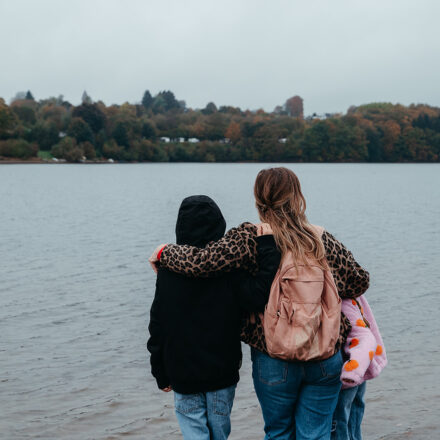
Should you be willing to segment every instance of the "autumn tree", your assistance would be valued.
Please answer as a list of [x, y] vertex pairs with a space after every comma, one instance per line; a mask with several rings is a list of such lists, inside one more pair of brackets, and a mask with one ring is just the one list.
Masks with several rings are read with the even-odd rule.
[[303, 119], [304, 115], [303, 108], [303, 100], [300, 96], [296, 95], [287, 100], [285, 103], [285, 110], [289, 116], [295, 117], [296, 118]]
[[17, 118], [16, 116], [9, 106], [7, 106], [2, 98], [0, 98], [0, 139], [5, 139], [12, 135], [13, 130], [17, 123]]
[[240, 126], [237, 122], [231, 121], [225, 133], [225, 137], [231, 140], [232, 143], [236, 143], [240, 140], [241, 136], [241, 130]]

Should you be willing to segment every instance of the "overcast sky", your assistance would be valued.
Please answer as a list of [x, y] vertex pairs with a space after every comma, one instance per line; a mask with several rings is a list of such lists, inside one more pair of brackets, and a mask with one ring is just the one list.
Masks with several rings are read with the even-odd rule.
[[154, 94], [161, 90], [171, 90], [191, 108], [202, 108], [211, 100], [218, 105], [231, 105], [252, 109], [263, 108], [270, 111], [289, 97], [297, 94], [304, 98], [305, 114], [346, 111], [349, 106], [378, 101], [399, 102], [403, 104], [424, 103], [440, 106], [440, 0], [430, 0], [138, 0], [0, 0], [0, 96], [8, 101], [19, 91], [31, 90], [36, 99], [61, 95], [74, 104], [78, 104], [84, 89], [95, 100], [101, 99], [107, 104], [140, 101], [146, 88]]

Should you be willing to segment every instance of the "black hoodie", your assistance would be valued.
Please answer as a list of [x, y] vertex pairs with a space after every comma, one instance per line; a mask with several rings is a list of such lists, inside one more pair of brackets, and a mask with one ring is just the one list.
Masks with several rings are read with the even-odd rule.
[[[236, 384], [239, 379], [239, 370], [241, 363], [241, 350], [240, 335], [241, 321], [244, 312], [261, 312], [268, 300], [270, 287], [280, 261], [280, 256], [272, 236], [257, 237], [259, 271], [254, 278], [241, 270], [214, 278], [189, 278], [160, 268], [158, 272], [155, 297], [151, 308], [149, 329], [150, 337], [148, 343], [152, 372], [160, 389], [171, 385], [176, 392], [187, 394], [217, 390]], [[176, 227], [176, 243], [202, 247], [210, 241], [217, 241], [224, 235], [226, 224], [220, 209], [213, 200], [206, 196], [192, 196], [183, 200], [179, 212]]]

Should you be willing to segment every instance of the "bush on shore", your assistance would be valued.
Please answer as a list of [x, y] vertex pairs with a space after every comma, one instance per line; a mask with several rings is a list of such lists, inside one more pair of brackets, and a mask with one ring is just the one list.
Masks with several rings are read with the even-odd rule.
[[38, 152], [38, 147], [35, 143], [30, 143], [23, 139], [7, 139], [9, 140], [0, 141], [0, 156], [8, 157], [10, 158], [29, 159], [37, 156]]

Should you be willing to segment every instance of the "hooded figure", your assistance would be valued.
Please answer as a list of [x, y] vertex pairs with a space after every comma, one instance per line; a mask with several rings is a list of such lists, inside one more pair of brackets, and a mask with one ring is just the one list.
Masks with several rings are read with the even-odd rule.
[[217, 241], [225, 234], [226, 226], [225, 220], [218, 206], [210, 197], [203, 195], [196, 195], [185, 198], [182, 202], [179, 211], [176, 226], [176, 243], [179, 244], [200, 247], [204, 247], [209, 241]]
[[[271, 284], [281, 259], [273, 238], [269, 235], [257, 238], [258, 262], [261, 268], [254, 277], [242, 271], [237, 271], [212, 278], [191, 278], [160, 268], [157, 275], [155, 298], [151, 308], [149, 329], [150, 337], [148, 343], [152, 372], [160, 389], [170, 386], [179, 394], [190, 394], [207, 392], [226, 388], [236, 384], [239, 379], [239, 368], [241, 364], [241, 352], [240, 331], [243, 312], [261, 312], [268, 298]], [[176, 227], [176, 240], [178, 244], [204, 247], [208, 242], [219, 240], [225, 234], [226, 222], [217, 204], [208, 196], [196, 195], [185, 198], [180, 205]]]

